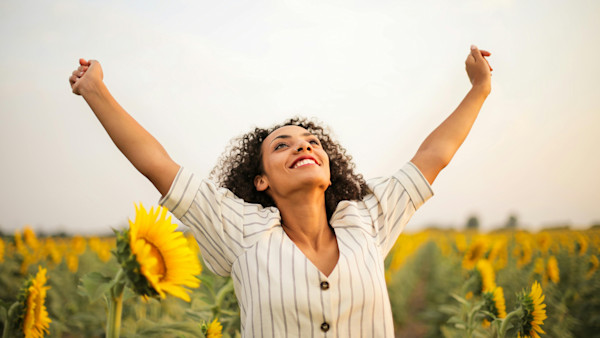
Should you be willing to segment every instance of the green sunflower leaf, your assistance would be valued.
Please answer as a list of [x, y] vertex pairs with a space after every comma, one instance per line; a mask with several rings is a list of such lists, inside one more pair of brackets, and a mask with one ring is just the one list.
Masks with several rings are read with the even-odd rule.
[[125, 301], [132, 298], [136, 297], [138, 295], [129, 287], [125, 287], [124, 290], [123, 297], [123, 301]]
[[446, 322], [449, 324], [463, 324], [461, 325], [466, 326], [466, 322], [458, 317], [452, 317]]
[[451, 295], [450, 293], [451, 297], [452, 297], [459, 302], [463, 304], [467, 305], [469, 304], [467, 300], [465, 298], [461, 297], [456, 294], [452, 293]]
[[451, 315], [458, 315], [460, 312], [461, 311], [459, 307], [454, 305], [440, 305], [438, 308], [439, 311], [444, 314]]
[[92, 272], [87, 274], [82, 277], [78, 286], [78, 293], [89, 298], [90, 302], [94, 302], [108, 292], [110, 288], [114, 285], [115, 281], [113, 278], [107, 277], [97, 272]]
[[0, 309], [0, 322], [5, 323], [6, 323], [7, 319], [7, 311], [5, 307], [3, 306], [1, 306]]
[[183, 334], [189, 334], [195, 337], [200, 337], [202, 333], [201, 327], [197, 323], [181, 322], [168, 323], [160, 324], [156, 324], [146, 321], [145, 321], [144, 325], [138, 325], [140, 329], [135, 333], [139, 336], [144, 337], [164, 337], [166, 333]]

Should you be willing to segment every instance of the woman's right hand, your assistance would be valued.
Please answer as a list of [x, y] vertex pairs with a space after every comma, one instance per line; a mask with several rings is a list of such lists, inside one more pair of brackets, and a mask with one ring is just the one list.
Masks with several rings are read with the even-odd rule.
[[99, 62], [95, 60], [91, 60], [79, 59], [80, 66], [75, 70], [69, 78], [69, 81], [72, 88], [72, 93], [79, 95], [83, 95], [85, 92], [94, 88], [103, 81], [103, 74], [102, 69]]
[[471, 84], [475, 87], [479, 87], [483, 88], [489, 94], [491, 87], [491, 74], [492, 68], [489, 64], [486, 58], [492, 54], [490, 52], [483, 50], [479, 50], [476, 46], [472, 45], [471, 50], [465, 62], [466, 66], [466, 70]]

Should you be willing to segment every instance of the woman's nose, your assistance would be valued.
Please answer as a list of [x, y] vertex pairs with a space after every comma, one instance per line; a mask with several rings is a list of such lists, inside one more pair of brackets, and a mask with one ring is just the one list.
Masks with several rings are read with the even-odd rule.
[[310, 151], [312, 150], [309, 142], [305, 141], [301, 141], [298, 146], [297, 149], [298, 153], [299, 152], [303, 150]]

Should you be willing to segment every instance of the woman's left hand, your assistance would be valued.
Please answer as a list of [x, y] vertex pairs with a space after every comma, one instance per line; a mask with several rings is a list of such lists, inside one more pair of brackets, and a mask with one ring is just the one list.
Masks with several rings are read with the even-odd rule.
[[466, 66], [466, 70], [470, 81], [474, 88], [480, 86], [487, 89], [489, 92], [491, 89], [491, 74], [492, 68], [485, 57], [491, 56], [491, 53], [487, 51], [483, 50], [479, 50], [475, 45], [471, 46], [471, 51], [467, 58], [465, 62]]

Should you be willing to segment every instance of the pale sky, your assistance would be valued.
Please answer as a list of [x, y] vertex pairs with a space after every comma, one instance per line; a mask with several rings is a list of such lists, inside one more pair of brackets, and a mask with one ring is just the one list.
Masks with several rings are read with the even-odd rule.
[[435, 196], [421, 208], [406, 228], [416, 231], [430, 225], [463, 227], [470, 214], [478, 215], [485, 231], [500, 226], [514, 212], [531, 231], [565, 222], [581, 229], [600, 221], [600, 103], [599, 99], [600, 2], [543, 0], [403, 1], [81, 1], [67, 0], [45, 1], [0, 1], [0, 157], [0, 229], [9, 232], [29, 224], [38, 231], [92, 234], [123, 225], [134, 215], [134, 202], [155, 207], [160, 196], [148, 180], [138, 173], [112, 143], [83, 99], [72, 94], [67, 80], [80, 57], [100, 60], [109, 89], [130, 114], [157, 138], [177, 162], [206, 177], [230, 139], [258, 126], [268, 127], [295, 115], [314, 117], [328, 125], [355, 160], [358, 169], [366, 178], [391, 174], [412, 157], [422, 141], [457, 106], [470, 87], [463, 65], [472, 43], [491, 52], [492, 91], [463, 147], [434, 183]]

